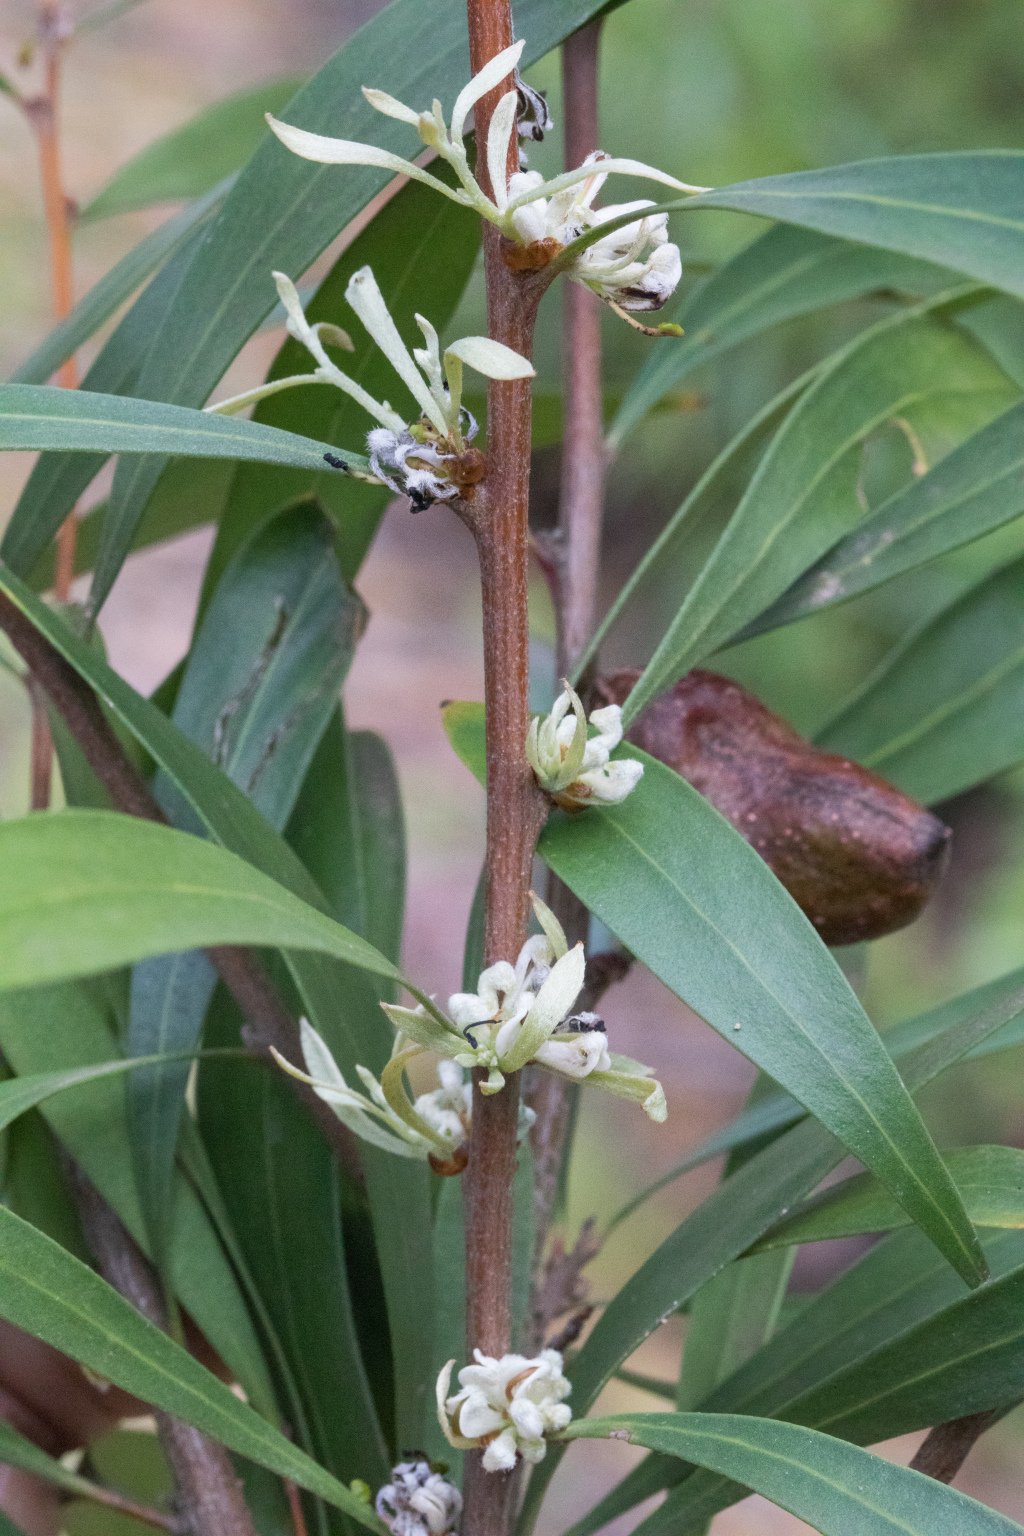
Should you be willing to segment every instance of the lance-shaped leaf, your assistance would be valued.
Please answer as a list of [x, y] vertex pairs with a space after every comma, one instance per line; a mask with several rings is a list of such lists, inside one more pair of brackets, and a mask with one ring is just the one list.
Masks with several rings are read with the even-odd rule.
[[803, 570], [863, 519], [864, 511], [858, 492], [862, 470], [862, 446], [869, 435], [895, 422], [915, 430], [921, 409], [938, 406], [955, 419], [966, 408], [966, 431], [990, 418], [1016, 398], [1020, 392], [977, 342], [919, 309], [883, 322], [862, 334], [835, 355], [793, 409], [759, 465], [722, 536], [684, 600], [624, 708], [623, 720], [632, 720], [645, 704], [727, 641], [775, 600]]
[[629, 749], [644, 762], [644, 787], [620, 805], [571, 817], [553, 816], [537, 845], [540, 855], [599, 918], [678, 995], [719, 1032], [804, 1104], [882, 1180], [970, 1283], [984, 1278], [984, 1262], [956, 1189], [883, 1045], [838, 967], [808, 922], [753, 848], [683, 779], [648, 755]]
[[[842, 1147], [817, 1121], [807, 1119], [754, 1155], [677, 1227], [613, 1298], [570, 1368], [575, 1414], [585, 1413], [609, 1378], [659, 1325], [684, 1305], [702, 1286], [754, 1241], [737, 1246], [740, 1231], [764, 1232], [772, 1221], [766, 1214], [774, 1209], [778, 1221], [797, 1200], [809, 1193], [842, 1158]], [[1005, 1012], [993, 1006], [965, 1019], [957, 1018], [940, 1034], [911, 1052], [904, 1063], [904, 1079], [915, 1092], [977, 1047], [1006, 1023]], [[552, 1454], [532, 1472], [519, 1527], [528, 1532], [557, 1463], [557, 1454]], [[923, 1235], [917, 1231], [896, 1236], [896, 1241], [916, 1241], [952, 1297], [963, 1293], [963, 1283]], [[656, 1484], [638, 1495], [641, 1499], [665, 1484]], [[1019, 1242], [1017, 1233], [1005, 1233], [999, 1238]]]
[[368, 943], [313, 908], [224, 848], [155, 823], [103, 811], [66, 811], [7, 822], [0, 826], [0, 989], [18, 988], [107, 971], [150, 955], [220, 944], [242, 944], [320, 950], [344, 962], [399, 980], [397, 968]]
[[909, 635], [886, 656], [876, 671], [818, 734], [822, 745], [874, 768], [911, 795], [927, 803], [948, 798], [1019, 762], [1024, 756], [1024, 561], [1018, 560], [987, 577]]
[[[256, 423], [151, 401], [32, 385], [0, 385], [0, 450], [66, 449], [76, 451], [180, 454], [193, 457], [242, 459], [318, 471], [333, 447]], [[360, 455], [346, 452], [344, 462], [355, 473], [369, 474], [368, 462]]]
[[[910, 1225], [909, 1217], [871, 1175], [861, 1173], [800, 1204], [753, 1247], [755, 1253], [824, 1239], [887, 1231]], [[996, 1145], [954, 1149], [943, 1156], [973, 1222], [979, 1227], [1024, 1228], [1024, 1151]]]
[[[864, 1444], [969, 1413], [1005, 1406], [1022, 1390], [1018, 1299], [1024, 1243], [1018, 1231], [986, 1235], [986, 1250], [994, 1279], [991, 1284], [965, 1298], [962, 1284], [928, 1252], [920, 1234], [907, 1232], [884, 1241], [810, 1303], [799, 1320], [795, 1320], [699, 1405], [708, 1411], [778, 1417]], [[675, 1467], [663, 1457], [648, 1467], [641, 1498], [658, 1486], [674, 1488], [665, 1503], [641, 1524], [645, 1536], [666, 1536], [669, 1531], [698, 1527], [747, 1491], [710, 1472]]]
[[292, 1444], [182, 1348], [147, 1320], [95, 1273], [10, 1212], [0, 1207], [0, 1316], [49, 1343], [117, 1385], [198, 1428], [237, 1452], [318, 1495], [366, 1528], [383, 1535], [385, 1526], [364, 1502]]
[[[30, 474], [0, 543], [0, 557], [23, 577], [31, 571], [88, 485], [108, 457], [107, 453], [43, 452]], [[131, 394], [135, 386], [145, 349], [198, 250], [206, 230], [201, 225], [186, 241], [145, 289], [114, 330], [84, 377], [80, 387], [94, 394]]]
[[1021, 446], [1024, 404], [1017, 404], [967, 439], [934, 468], [893, 495], [854, 532], [846, 536], [789, 588], [770, 608], [744, 630], [744, 637], [761, 633], [849, 599], [931, 559], [973, 541], [1024, 512], [1024, 451]]
[[562, 1434], [564, 1439], [616, 1437], [722, 1473], [798, 1516], [826, 1536], [845, 1536], [854, 1530], [866, 1536], [1017, 1536], [1020, 1526], [944, 1484], [810, 1429], [768, 1420], [725, 1414], [624, 1414], [602, 1419], [576, 1421]]
[[653, 349], [619, 406], [608, 433], [609, 445], [616, 448], [641, 419], [688, 373], [741, 342], [783, 322], [882, 288], [920, 296], [949, 286], [949, 271], [902, 255], [780, 224], [762, 235], [700, 283], [671, 318], [684, 328], [685, 337], [669, 347]]

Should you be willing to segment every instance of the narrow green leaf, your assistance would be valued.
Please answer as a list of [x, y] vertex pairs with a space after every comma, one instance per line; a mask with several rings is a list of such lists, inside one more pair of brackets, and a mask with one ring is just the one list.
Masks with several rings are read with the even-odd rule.
[[[198, 1097], [200, 1128], [250, 1270], [268, 1310], [288, 1360], [303, 1407], [311, 1453], [326, 1469], [346, 1483], [358, 1475], [376, 1489], [385, 1480], [390, 1464], [355, 1337], [340, 1217], [337, 1163], [281, 1073], [263, 1063], [250, 1061], [226, 1070], [216, 1061], [200, 1071]], [[219, 992], [208, 1023], [209, 1038], [225, 1043], [237, 1039], [241, 1018], [234, 1003]]]
[[[751, 1251], [755, 1253], [830, 1238], [887, 1231], [911, 1224], [909, 1217], [870, 1174], [857, 1175], [804, 1202], [766, 1233]], [[943, 1155], [973, 1223], [980, 1227], [1024, 1228], [1024, 1151], [996, 1145], [955, 1149]]]
[[223, 179], [236, 173], [256, 150], [268, 131], [264, 113], [280, 114], [301, 84], [301, 77], [285, 76], [230, 95], [206, 108], [183, 125], [150, 144], [120, 168], [81, 212], [82, 223], [167, 202], [198, 198]]
[[11, 384], [43, 384], [112, 316], [122, 303], [158, 269], [171, 259], [218, 209], [230, 188], [231, 180], [203, 189], [205, 194], [149, 234], [99, 280], [11, 377]]
[[925, 475], [915, 480], [887, 500], [857, 530], [839, 542], [742, 633], [746, 638], [847, 600], [937, 556], [967, 544], [1024, 512], [1024, 452], [1021, 448], [1024, 404], [1017, 404], [969, 438]]
[[[24, 577], [31, 571], [107, 457], [107, 453], [51, 452], [41, 454], [23, 489], [0, 544], [0, 558]], [[81, 383], [83, 389], [96, 394], [129, 395], [134, 389], [145, 350], [196, 254], [206, 232], [203, 226], [194, 231], [143, 291], [105, 343]]]
[[652, 351], [620, 405], [608, 432], [609, 445], [616, 448], [654, 405], [695, 368], [748, 339], [787, 320], [863, 295], [877, 288], [921, 296], [949, 285], [949, 271], [893, 253], [780, 223], [752, 242], [696, 288], [672, 317], [687, 333], [682, 341]]
[[[0, 588], [107, 703], [160, 769], [170, 775], [212, 837], [316, 908], [327, 909], [324, 896], [296, 854], [269, 825], [252, 804], [156, 706], [139, 695], [90, 648], [78, 640], [56, 614], [0, 565]], [[359, 1061], [378, 1071], [388, 1057], [390, 1036], [366, 1001], [375, 996], [364, 982], [363, 973], [347, 967], [340, 971], [337, 961], [317, 952], [289, 950], [284, 957], [300, 995], [302, 1006], [346, 1072]]]
[[576, 664], [571, 680], [577, 681], [584, 667], [599, 651], [607, 637], [626, 611], [671, 612], [693, 585], [710, 556], [778, 428], [823, 369], [817, 364], [772, 398], [720, 451], [629, 576]]
[[[172, 718], [250, 798], [276, 830], [284, 828], [309, 763], [331, 715], [365, 620], [364, 604], [343, 586], [334, 553], [331, 523], [315, 506], [306, 504], [269, 519], [238, 552], [226, 570], [191, 650]], [[196, 952], [154, 957], [133, 967], [128, 1047], [131, 1054], [190, 1050], [197, 1041], [216, 978], [208, 959]], [[169, 1233], [170, 1189], [188, 1069], [163, 1063], [130, 1078], [128, 1094], [136, 1177], [155, 1251], [163, 1258]], [[173, 825], [186, 830], [204, 830], [191, 807], [164, 774], [157, 777], [156, 794]]]
[[396, 967], [375, 949], [224, 848], [162, 825], [108, 812], [71, 810], [0, 823], [0, 929], [5, 937], [0, 956], [0, 988], [7, 990], [100, 973], [154, 954], [232, 943], [317, 950], [390, 979], [401, 979]]
[[961, 436], [1008, 406], [1020, 392], [980, 345], [953, 326], [942, 324], [921, 306], [871, 327], [834, 355], [790, 413], [758, 467], [721, 538], [688, 593], [624, 707], [624, 720], [632, 720], [645, 704], [732, 637], [773, 602], [811, 564], [865, 517], [860, 491], [863, 444], [868, 436], [886, 427], [909, 429], [920, 442], [921, 412], [930, 414], [926, 452], [942, 454]]
[[481, 784], [486, 784], [485, 727], [485, 709], [482, 703], [455, 701], [443, 705], [441, 713], [443, 726], [454, 751], [459, 758]]
[[293, 1445], [183, 1349], [145, 1319], [96, 1274], [4, 1208], [0, 1207], [0, 1316], [49, 1343], [130, 1392], [204, 1431], [238, 1453], [310, 1490], [380, 1536], [386, 1529], [370, 1507]]
[[6, 1129], [17, 1117], [59, 1092], [96, 1079], [128, 1072], [167, 1060], [196, 1059], [193, 1053], [186, 1057], [153, 1055], [111, 1061], [96, 1065], [54, 1072], [47, 1072], [15, 1077], [0, 1083], [0, 1130]]
[[881, 1179], [970, 1283], [978, 1283], [985, 1273], [977, 1241], [948, 1173], [887, 1052], [831, 955], [755, 850], [680, 776], [645, 754], [628, 749], [645, 763], [642, 784], [622, 805], [570, 818], [558, 813], [550, 819], [537, 848], [542, 858], [612, 931], [707, 1022], [797, 1098]]
[[0, 1419], [0, 1464], [16, 1467], [33, 1474], [79, 1497], [94, 1498], [101, 1492], [87, 1479], [72, 1472], [58, 1460], [48, 1455], [5, 1420]]
[[1024, 225], [1018, 197], [1024, 154], [1017, 150], [986, 150], [890, 157], [771, 177], [713, 190], [680, 205], [691, 209], [726, 208], [758, 215], [938, 263], [1018, 296], [1024, 295], [1024, 277], [1018, 257]]
[[[203, 458], [220, 457], [320, 470], [325, 452], [333, 451], [330, 444], [323, 444], [238, 418], [209, 415], [201, 411], [149, 401], [46, 386], [0, 385], [0, 451], [54, 449], [82, 451], [174, 453]], [[344, 462], [356, 473], [369, 473], [365, 458], [346, 451]]]
[[[170, 1280], [175, 1294], [243, 1386], [254, 1408], [276, 1422], [274, 1397], [254, 1329], [231, 1268], [206, 1215], [186, 1179], [178, 1177], [174, 1193], [174, 1239], [171, 1245]], [[21, 1080], [83, 1068], [106, 1067], [120, 1050], [111, 1008], [109, 977], [94, 983], [80, 982], [0, 994], [0, 1050]], [[145, 1251], [148, 1243], [132, 1172], [123, 1081], [106, 1069], [92, 1079], [41, 1099], [39, 1113]]]
[[[994, 1278], [991, 1284], [966, 1297], [962, 1283], [929, 1252], [920, 1233], [905, 1231], [881, 1243], [802, 1310], [795, 1320], [700, 1406], [706, 1410], [775, 1416], [816, 1429], [827, 1429], [862, 1444], [1012, 1401], [1021, 1380], [1018, 1301], [1024, 1244], [1019, 1232], [987, 1234], [985, 1246]], [[657, 1536], [704, 1521], [745, 1495], [746, 1490], [708, 1472], [680, 1472], [664, 1460], [648, 1474], [652, 1483], [661, 1472], [661, 1486], [675, 1487], [662, 1507], [642, 1523], [644, 1536]], [[987, 1349], [994, 1336], [1007, 1343], [1005, 1351]]]
[[[612, 1299], [571, 1366], [574, 1413], [583, 1414], [610, 1377], [661, 1323], [685, 1305], [704, 1283], [745, 1250], [773, 1223], [809, 1192], [842, 1160], [843, 1147], [814, 1119], [806, 1119], [754, 1155], [677, 1227]], [[914, 1049], [905, 1059], [903, 1071], [908, 1088], [914, 1093], [997, 1032], [1006, 1022], [1006, 1010], [994, 1005], [969, 1018], [954, 1018], [943, 1032]], [[517, 1529], [529, 1533], [558, 1459], [557, 1453], [553, 1453], [532, 1473]], [[963, 1283], [919, 1231], [898, 1234], [889, 1241], [916, 1242], [951, 1299], [963, 1293]], [[1007, 1232], [986, 1248], [994, 1269], [993, 1251], [1021, 1241], [1016, 1233]], [[754, 1357], [757, 1361], [778, 1347], [778, 1338]], [[746, 1243], [737, 1241], [742, 1230], [752, 1234]]]
[[932, 802], [948, 798], [1019, 762], [1024, 756], [1024, 561], [1018, 560], [988, 576], [910, 634], [890, 652], [873, 675], [841, 707], [818, 735], [822, 746], [869, 765], [920, 801]]
[[825, 1536], [847, 1536], [855, 1529], [864, 1536], [1011, 1536], [1020, 1526], [944, 1484], [804, 1427], [728, 1414], [624, 1414], [602, 1419], [576, 1421], [562, 1434], [565, 1439], [617, 1437], [719, 1472], [755, 1491], [812, 1525]]

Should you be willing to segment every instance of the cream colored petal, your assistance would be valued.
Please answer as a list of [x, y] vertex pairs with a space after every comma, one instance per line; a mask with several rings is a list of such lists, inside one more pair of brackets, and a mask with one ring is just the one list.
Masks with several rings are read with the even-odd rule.
[[500, 99], [492, 115], [488, 128], [487, 151], [487, 163], [494, 202], [500, 213], [505, 211], [508, 201], [508, 159], [509, 147], [514, 129], [518, 100], [517, 92], [513, 89]]
[[369, 266], [364, 266], [352, 274], [346, 289], [346, 299], [377, 345], [406, 384], [423, 413], [444, 436], [447, 432], [447, 424], [442, 413], [398, 332]]
[[[608, 157], [600, 162], [600, 174], [625, 174], [656, 181], [678, 190], [693, 193], [701, 193], [712, 189], [684, 183], [658, 169], [628, 158]], [[540, 191], [541, 195], [550, 196], [587, 179], [595, 174], [595, 166], [584, 166], [572, 171], [568, 171], [544, 183]], [[510, 210], [521, 205], [520, 199], [512, 199], [509, 204]], [[528, 201], [528, 194], [521, 194], [522, 201]]]
[[407, 123], [419, 129], [420, 114], [382, 90], [363, 86], [362, 93], [371, 106], [383, 114]]
[[468, 198], [459, 190], [453, 189], [412, 162], [375, 146], [316, 134], [285, 124], [266, 113], [267, 124], [286, 147], [300, 157], [323, 164], [376, 166], [421, 182], [463, 206], [468, 206]]
[[468, 336], [454, 342], [446, 349], [445, 360], [453, 356], [485, 376], [493, 379], [508, 380], [535, 377], [535, 370], [528, 360], [504, 344], [483, 336]]
[[500, 1064], [504, 1071], [518, 1071], [533, 1057], [561, 1020], [568, 1014], [583, 985], [585, 966], [584, 946], [580, 942], [556, 962], [538, 994], [508, 1055], [501, 1058]]
[[451, 138], [461, 145], [466, 117], [479, 99], [497, 86], [507, 77], [511, 75], [518, 63], [525, 43], [521, 41], [500, 52], [483, 67], [460, 92], [454, 105], [451, 122]]

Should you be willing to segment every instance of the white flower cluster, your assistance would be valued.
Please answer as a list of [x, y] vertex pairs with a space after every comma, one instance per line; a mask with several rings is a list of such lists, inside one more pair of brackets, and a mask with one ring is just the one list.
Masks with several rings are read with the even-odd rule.
[[610, 763], [610, 754], [622, 740], [621, 706], [612, 705], [593, 711], [589, 723], [598, 730], [596, 736], [588, 738], [588, 723], [580, 698], [567, 684], [547, 717], [536, 717], [531, 724], [525, 747], [527, 758], [540, 786], [564, 809], [574, 812], [596, 803], [612, 804], [621, 802], [636, 786], [643, 774], [643, 765], [636, 759], [626, 759]]
[[531, 898], [543, 932], [527, 939], [515, 964], [500, 961], [482, 971], [475, 993], [455, 993], [449, 998], [447, 1015], [433, 1005], [412, 1010], [382, 1003], [400, 1036], [452, 1060], [459, 1066], [488, 1070], [482, 1093], [500, 1092], [506, 1075], [532, 1063], [547, 1070], [640, 1102], [651, 1119], [663, 1122], [667, 1113], [663, 1089], [643, 1064], [608, 1051], [604, 1022], [591, 1013], [569, 1013], [584, 983], [585, 959], [582, 943], [569, 950], [563, 930], [550, 910], [531, 892]]
[[565, 1429], [573, 1415], [564, 1400], [571, 1393], [571, 1385], [562, 1373], [562, 1355], [547, 1348], [532, 1360], [517, 1354], [507, 1354], [499, 1360], [474, 1350], [476, 1363], [459, 1370], [460, 1392], [448, 1395], [454, 1360], [449, 1361], [439, 1376], [436, 1391], [439, 1423], [449, 1442], [458, 1449], [483, 1448], [482, 1465], [487, 1472], [506, 1472], [513, 1468], [519, 1455], [532, 1464], [543, 1460], [546, 1453], [545, 1435]]
[[[666, 212], [642, 217], [597, 240], [579, 256], [568, 271], [570, 277], [593, 291], [603, 300], [628, 312], [659, 311], [673, 294], [683, 272], [679, 247], [668, 241]], [[517, 208], [512, 217], [519, 238], [526, 244], [552, 240], [564, 247], [588, 231], [620, 217], [656, 206], [651, 200], [640, 200], [593, 210], [591, 205], [608, 176], [602, 165], [610, 158], [598, 151], [584, 160], [584, 168], [592, 167], [586, 182], [546, 198], [542, 195], [543, 181], [537, 172], [522, 171], [513, 175], [508, 188], [513, 199], [530, 190], [538, 193], [534, 200]]]
[[[410, 1101], [403, 1085], [403, 1074], [410, 1059], [422, 1053], [422, 1047], [397, 1036], [393, 1054], [379, 1081], [363, 1065], [355, 1068], [366, 1090], [365, 1095], [350, 1087], [322, 1038], [304, 1017], [300, 1022], [300, 1035], [306, 1072], [296, 1068], [271, 1046], [272, 1053], [280, 1066], [293, 1077], [308, 1084], [350, 1130], [362, 1139], [400, 1156], [432, 1161], [438, 1171], [461, 1172], [466, 1160], [459, 1155], [471, 1129], [472, 1084], [463, 1080], [463, 1069], [451, 1059], [443, 1059], [436, 1065], [440, 1086]], [[523, 1139], [536, 1117], [534, 1110], [521, 1103], [519, 1113], [519, 1141]]]
[[[414, 127], [422, 142], [452, 166], [460, 185], [452, 188], [410, 160], [367, 144], [314, 134], [267, 117], [271, 129], [286, 146], [299, 156], [322, 163], [378, 166], [423, 182], [457, 203], [472, 208], [521, 246], [551, 240], [545, 261], [596, 224], [652, 205], [648, 202], [621, 205], [594, 213], [589, 205], [608, 174], [623, 174], [653, 180], [683, 192], [698, 193], [709, 189], [692, 186], [642, 162], [603, 155], [589, 157], [582, 166], [546, 181], [536, 173], [519, 171], [509, 182], [507, 168], [509, 148], [522, 98], [515, 88], [502, 96], [491, 117], [485, 146], [480, 146], [478, 158], [485, 162], [493, 196], [487, 197], [470, 167], [464, 137], [467, 116], [481, 97], [515, 73], [524, 45], [521, 41], [497, 54], [459, 93], [448, 126], [438, 99], [429, 112], [417, 112], [383, 91], [363, 87], [364, 98], [381, 113]], [[569, 266], [569, 274], [621, 310], [655, 311], [665, 303], [678, 282], [682, 270], [678, 249], [666, 240], [666, 215], [655, 215], [602, 238]], [[531, 99], [529, 117], [539, 110]]]
[[382, 1487], [376, 1498], [376, 1510], [395, 1536], [446, 1536], [455, 1531], [462, 1511], [462, 1499], [459, 1490], [440, 1473], [432, 1472], [429, 1463], [421, 1461], [399, 1463], [392, 1471], [391, 1482]]
[[[371, 269], [365, 265], [352, 275], [346, 289], [346, 300], [423, 411], [420, 420], [410, 425], [385, 401], [378, 401], [330, 359], [324, 343], [353, 351], [351, 338], [340, 327], [324, 322], [309, 324], [293, 281], [280, 271], [273, 274], [287, 316], [287, 331], [313, 355], [318, 367], [311, 373], [287, 376], [206, 408], [213, 413], [233, 414], [281, 390], [312, 383], [331, 384], [349, 396], [380, 424], [368, 433], [367, 444], [373, 476], [399, 494], [408, 494], [417, 512], [437, 501], [473, 495], [472, 486], [484, 477], [484, 457], [467, 446], [477, 431], [476, 421], [462, 406], [463, 365], [467, 365], [489, 378], [512, 379], [534, 376], [531, 363], [503, 344], [481, 336], [463, 337], [446, 348], [442, 357], [436, 328], [423, 316], [415, 315], [425, 344], [409, 352], [389, 312]], [[332, 455], [329, 460], [336, 467], [350, 467]]]

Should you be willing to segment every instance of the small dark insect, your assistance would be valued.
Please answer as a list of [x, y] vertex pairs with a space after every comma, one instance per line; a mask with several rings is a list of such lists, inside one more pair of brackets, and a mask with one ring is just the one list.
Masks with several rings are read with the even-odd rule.
[[[947, 863], [951, 833], [939, 819], [879, 776], [856, 763], [815, 747], [738, 683], [709, 671], [693, 670], [638, 715], [627, 738], [675, 770], [709, 800], [755, 848], [830, 946], [845, 945], [891, 933], [915, 920], [932, 895]], [[602, 703], [623, 703], [640, 674], [631, 668], [600, 679], [596, 687]]]
[[331, 453], [324, 453], [323, 458], [331, 467], [344, 472], [348, 472], [348, 466], [345, 462], [335, 455]]
[[575, 1034], [595, 1032], [607, 1033], [605, 1022], [596, 1014], [588, 1012], [568, 1016], [557, 1025], [555, 1032]]

